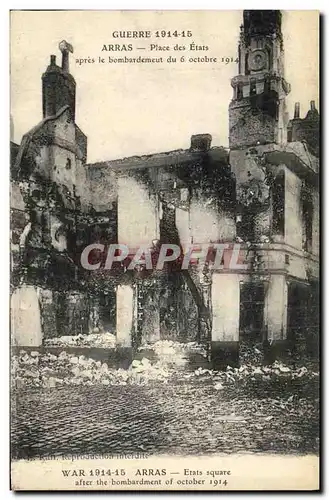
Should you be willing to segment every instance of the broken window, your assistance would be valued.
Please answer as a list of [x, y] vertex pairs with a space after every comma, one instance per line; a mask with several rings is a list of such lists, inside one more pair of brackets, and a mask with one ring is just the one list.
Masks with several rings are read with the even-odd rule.
[[281, 172], [275, 179], [272, 186], [272, 234], [276, 235], [280, 235], [284, 236], [285, 224], [285, 213], [284, 209], [285, 201], [285, 177], [284, 172]]

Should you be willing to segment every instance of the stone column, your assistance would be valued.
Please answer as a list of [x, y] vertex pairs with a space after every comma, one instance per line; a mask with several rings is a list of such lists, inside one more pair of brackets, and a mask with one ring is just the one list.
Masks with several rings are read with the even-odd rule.
[[132, 285], [118, 285], [116, 293], [116, 333], [117, 351], [119, 359], [123, 361], [123, 364], [130, 364], [132, 357], [132, 335], [134, 324], [134, 290]]
[[213, 317], [212, 324], [211, 357], [212, 363], [214, 368], [220, 368], [228, 365], [237, 367], [239, 359], [239, 324], [240, 302], [240, 276], [234, 273], [226, 274], [214, 273], [212, 277], [212, 309]]
[[266, 337], [264, 344], [264, 348], [265, 362], [270, 363], [272, 362], [286, 350], [287, 344], [287, 324], [288, 288], [285, 275], [272, 275], [269, 280], [265, 289], [264, 322]]
[[39, 291], [36, 286], [23, 285], [14, 291], [11, 297], [11, 330], [12, 346], [32, 347], [40, 347], [42, 344], [42, 335], [41, 318], [39, 296]]
[[132, 285], [118, 285], [116, 295], [117, 302], [116, 313], [117, 325], [116, 332], [117, 346], [122, 347], [130, 348], [132, 345], [133, 314], [134, 308], [134, 291]]

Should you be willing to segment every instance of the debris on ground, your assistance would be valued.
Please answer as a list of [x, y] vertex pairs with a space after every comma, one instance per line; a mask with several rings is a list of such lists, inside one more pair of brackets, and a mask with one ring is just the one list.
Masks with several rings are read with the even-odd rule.
[[277, 361], [268, 366], [256, 365], [242, 365], [238, 367], [227, 366], [226, 370], [219, 371], [200, 367], [191, 372], [180, 369], [186, 362], [187, 350], [180, 345], [175, 347], [170, 341], [157, 342], [156, 352], [158, 358], [154, 361], [150, 361], [147, 357], [133, 360], [128, 370], [120, 368], [109, 367], [106, 362], [97, 361], [83, 355], [77, 356], [64, 350], [57, 355], [50, 353], [40, 353], [36, 350], [28, 353], [22, 349], [18, 355], [12, 356], [12, 383], [18, 388], [27, 386], [32, 387], [46, 387], [50, 388], [62, 385], [122, 385], [133, 384], [144, 385], [151, 382], [166, 383], [171, 379], [190, 380], [197, 383], [205, 381], [213, 386], [214, 390], [220, 391], [238, 384], [260, 383], [277, 380], [282, 382], [303, 379], [313, 379], [319, 377], [319, 372], [305, 366], [294, 368]]
[[200, 367], [192, 373], [188, 373], [183, 377], [190, 379], [195, 377], [200, 379], [201, 377], [211, 378], [222, 384], [236, 383], [241, 380], [249, 379], [254, 380], [264, 380], [264, 381], [277, 378], [292, 380], [307, 376], [310, 378], [314, 378], [319, 377], [319, 372], [308, 370], [305, 366], [294, 368], [288, 366], [276, 360], [272, 365], [265, 366], [243, 365], [236, 367], [227, 366], [226, 370], [220, 371], [205, 369]]
[[45, 347], [87, 347], [110, 348], [116, 348], [116, 336], [109, 332], [104, 332], [102, 333], [93, 333], [85, 335], [65, 336], [58, 337], [54, 338], [45, 339], [44, 342]]
[[106, 362], [97, 361], [84, 355], [76, 356], [63, 351], [58, 355], [47, 353], [29, 354], [25, 351], [21, 350], [18, 355], [13, 356], [11, 365], [12, 373], [12, 383], [18, 388], [25, 386], [36, 387], [53, 387], [61, 385], [94, 385], [98, 384], [107, 385], [117, 385], [136, 384], [143, 385], [153, 380], [159, 382], [166, 383], [170, 373], [165, 363], [161, 362], [157, 362], [153, 364], [146, 358], [140, 360], [134, 360], [128, 370], [112, 368], [110, 368]]
[[239, 348], [239, 356], [241, 364], [246, 365], [261, 365], [263, 358], [263, 348], [262, 343], [257, 343], [253, 344], [245, 341], [241, 341]]
[[182, 343], [170, 340], [160, 340], [151, 344], [145, 344], [139, 347], [138, 351], [145, 351], [149, 350], [153, 352], [159, 361], [169, 365], [174, 365], [177, 367], [181, 366], [182, 367], [188, 364], [190, 356], [194, 355], [198, 355], [202, 358], [207, 359], [207, 353], [204, 346], [196, 342], [188, 342]]

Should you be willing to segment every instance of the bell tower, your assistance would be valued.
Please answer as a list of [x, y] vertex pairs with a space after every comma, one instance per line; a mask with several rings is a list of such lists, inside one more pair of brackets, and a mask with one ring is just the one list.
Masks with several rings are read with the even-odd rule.
[[233, 89], [233, 98], [229, 107], [229, 144], [231, 149], [239, 149], [259, 144], [277, 143], [281, 144], [287, 141], [287, 116], [285, 110], [285, 98], [291, 89], [284, 78], [283, 44], [281, 26], [281, 12], [276, 10], [245, 10], [243, 14], [243, 24], [240, 28], [239, 55], [239, 75], [233, 78], [231, 82]]

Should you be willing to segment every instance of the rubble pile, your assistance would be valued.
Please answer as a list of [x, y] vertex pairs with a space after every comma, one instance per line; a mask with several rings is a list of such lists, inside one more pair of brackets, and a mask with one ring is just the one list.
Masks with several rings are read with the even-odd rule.
[[128, 370], [109, 367], [106, 362], [97, 361], [84, 355], [79, 356], [65, 351], [66, 347], [94, 347], [111, 348], [115, 347], [115, 336], [109, 333], [97, 334], [70, 336], [65, 336], [54, 339], [48, 339], [45, 343], [45, 347], [62, 347], [63, 351], [58, 354], [50, 353], [41, 353], [36, 350], [28, 353], [22, 349], [18, 355], [12, 357], [12, 383], [17, 388], [25, 386], [32, 387], [54, 387], [62, 385], [94, 385], [98, 384], [107, 385], [146, 384], [152, 381], [166, 383], [171, 376], [176, 376], [177, 372], [181, 372], [188, 362], [188, 353], [197, 353], [205, 357], [204, 348], [194, 342], [182, 343], [166, 340], [140, 347], [139, 351], [150, 350], [155, 353], [155, 361], [151, 361], [146, 357], [140, 359], [134, 359]]
[[296, 368], [292, 368], [276, 360], [272, 365], [265, 366], [253, 365], [242, 365], [238, 368], [229, 367], [228, 365], [225, 371], [217, 371], [200, 368], [189, 374], [185, 374], [184, 378], [189, 379], [197, 377], [199, 380], [210, 378], [214, 381], [215, 385], [214, 384], [215, 389], [222, 389], [227, 385], [234, 384], [242, 380], [246, 382], [255, 381], [274, 381], [278, 379], [294, 380], [308, 377], [310, 379], [319, 377], [319, 372], [311, 370], [304, 366]]
[[32, 351], [29, 355], [26, 351], [21, 350], [18, 356], [13, 356], [11, 365], [12, 373], [11, 381], [14, 387], [19, 388], [26, 386], [31, 387], [43, 387], [50, 388], [62, 385], [94, 385], [98, 384], [109, 385], [145, 384], [153, 380], [160, 382], [166, 383], [170, 374], [165, 364], [158, 362], [153, 364], [146, 358], [140, 360], [133, 360], [132, 364], [128, 370], [112, 368], [108, 366], [106, 362], [97, 361], [82, 355], [78, 357], [63, 350], [58, 356], [50, 353], [42, 354], [37, 351]]
[[144, 344], [138, 349], [139, 351], [148, 350], [153, 351], [160, 363], [171, 366], [179, 367], [183, 367], [187, 365], [191, 354], [197, 354], [206, 359], [207, 355], [206, 350], [203, 346], [195, 342], [182, 343], [169, 340], [161, 340], [151, 344]]
[[241, 365], [238, 369], [228, 366], [226, 370], [218, 371], [200, 367], [191, 372], [179, 369], [186, 363], [187, 350], [197, 350], [197, 345], [173, 345], [167, 340], [154, 345], [158, 357], [154, 363], [144, 356], [141, 360], [134, 359], [128, 370], [109, 367], [107, 363], [88, 358], [83, 355], [77, 356], [64, 350], [58, 355], [47, 353], [41, 353], [36, 350], [29, 353], [23, 350], [13, 357], [11, 366], [12, 374], [11, 380], [14, 387], [18, 388], [27, 387], [38, 387], [51, 388], [64, 385], [122, 385], [133, 384], [144, 385], [151, 382], [168, 383], [170, 378], [178, 378], [183, 381], [206, 382], [213, 385], [215, 390], [221, 390], [228, 386], [242, 383], [288, 380], [286, 381], [313, 379], [319, 376], [319, 372], [306, 367], [292, 368], [278, 361], [269, 366], [253, 365]]
[[87, 335], [65, 336], [47, 339], [44, 340], [44, 345], [47, 347], [80, 347], [87, 347], [110, 348], [115, 348], [116, 344], [116, 338], [114, 334], [107, 332], [102, 333], [92, 333]]
[[262, 343], [255, 344], [251, 345], [246, 342], [240, 342], [239, 355], [240, 363], [243, 365], [261, 365], [263, 360], [263, 347]]

